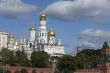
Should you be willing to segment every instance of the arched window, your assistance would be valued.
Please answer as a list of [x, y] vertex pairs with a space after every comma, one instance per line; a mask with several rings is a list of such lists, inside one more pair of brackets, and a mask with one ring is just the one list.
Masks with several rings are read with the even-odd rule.
[[44, 33], [42, 33], [42, 36], [44, 36]]
[[32, 48], [32, 43], [31, 44], [30, 42], [29, 47]]

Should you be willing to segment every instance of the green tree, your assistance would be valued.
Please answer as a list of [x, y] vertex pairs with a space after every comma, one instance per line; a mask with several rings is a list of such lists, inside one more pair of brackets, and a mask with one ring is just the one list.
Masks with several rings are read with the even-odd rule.
[[73, 73], [74, 70], [75, 72], [75, 70], [74, 57], [73, 57], [69, 55], [65, 55], [59, 59], [57, 64], [57, 68], [60, 69], [61, 72], [66, 73]]
[[31, 55], [31, 62], [33, 67], [40, 67], [41, 68], [48, 67], [49, 63], [49, 56], [46, 52], [42, 51], [36, 51], [38, 52], [34, 51]]
[[21, 69], [20, 73], [27, 73], [29, 72], [25, 69]]
[[84, 53], [82, 53], [78, 54], [78, 55], [74, 57], [74, 61], [75, 67], [80, 69], [87, 68], [90, 66], [89, 56]]
[[16, 64], [22, 66], [30, 66], [30, 62], [28, 58], [26, 53], [23, 51], [16, 51], [15, 56]]
[[91, 67], [89, 68], [93, 67], [96, 67], [96, 63], [99, 62], [100, 62], [101, 54], [101, 50], [99, 49], [96, 50], [92, 49], [85, 49], [83, 50], [75, 56], [76, 60], [75, 58], [76, 61], [78, 65], [79, 63], [79, 67], [77, 68], [86, 68]]
[[6, 64], [15, 65], [15, 59], [14, 52], [10, 50], [6, 49], [8, 48], [3, 48], [1, 51], [1, 56], [2, 62], [4, 62]]

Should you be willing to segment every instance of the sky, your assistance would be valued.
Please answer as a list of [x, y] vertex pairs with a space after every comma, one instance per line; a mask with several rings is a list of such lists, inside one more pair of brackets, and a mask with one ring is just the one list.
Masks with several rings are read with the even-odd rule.
[[6, 31], [8, 34], [13, 33], [16, 40], [17, 39], [23, 38], [24, 35], [28, 35], [29, 28], [34, 25], [37, 29], [37, 33], [39, 30], [38, 31], [39, 23], [39, 16], [41, 12], [44, 12], [46, 14], [47, 18], [47, 29], [51, 28], [52, 27], [56, 33], [56, 38], [61, 38], [62, 42], [65, 47], [66, 54], [67, 53], [72, 53], [74, 52], [78, 42], [79, 40], [79, 44], [82, 50], [87, 48], [92, 49], [100, 49], [104, 41], [108, 41], [109, 44], [110, 42], [110, 9], [109, 4], [110, 6], [110, 0], [0, 0], [0, 29]]

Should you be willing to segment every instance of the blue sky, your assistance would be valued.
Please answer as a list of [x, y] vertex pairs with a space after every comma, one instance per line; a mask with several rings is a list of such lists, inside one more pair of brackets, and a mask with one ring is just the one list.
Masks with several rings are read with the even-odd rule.
[[[39, 15], [41, 11], [44, 11], [46, 13], [47, 17], [47, 26], [48, 30], [51, 26], [55, 31], [56, 33], [56, 38], [61, 38], [63, 43], [65, 47], [65, 51], [70, 53], [73, 52], [75, 47], [76, 47], [78, 41], [77, 39], [79, 34], [80, 36], [80, 40], [79, 38], [81, 48], [92, 48], [97, 49], [95, 48], [100, 48], [103, 42], [103, 41], [108, 40], [106, 41], [110, 42], [110, 38], [109, 40], [110, 35], [110, 31], [109, 26], [110, 28], [110, 21], [109, 23], [110, 17], [110, 7], [109, 9], [107, 5], [109, 5], [110, 1], [106, 0], [104, 0], [96, 1], [94, 4], [94, 0], [74, 0], [76, 1], [70, 0], [0, 0], [0, 4], [3, 4], [2, 1], [10, 3], [9, 4], [9, 6], [5, 8], [4, 9], [1, 5], [0, 8], [0, 28], [4, 30], [9, 34], [9, 33], [13, 32], [14, 35], [17, 40], [17, 38], [21, 38], [24, 36], [22, 35], [27, 35], [28, 33], [29, 28], [33, 25], [35, 25], [37, 29], [37, 33], [38, 32], [39, 22]], [[18, 3], [17, 7], [18, 6], [21, 4], [21, 6], [23, 6], [24, 10], [22, 9], [12, 7], [12, 9], [11, 11], [10, 5], [14, 6], [8, 1], [11, 1], [14, 3]], [[26, 6], [24, 6], [25, 3]], [[98, 10], [95, 10], [96, 9]]]

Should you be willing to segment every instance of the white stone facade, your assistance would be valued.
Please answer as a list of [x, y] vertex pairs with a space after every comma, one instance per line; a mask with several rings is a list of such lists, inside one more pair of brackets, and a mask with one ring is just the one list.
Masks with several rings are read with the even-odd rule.
[[7, 33], [2, 31], [0, 31], [0, 50], [3, 48], [7, 48]]

